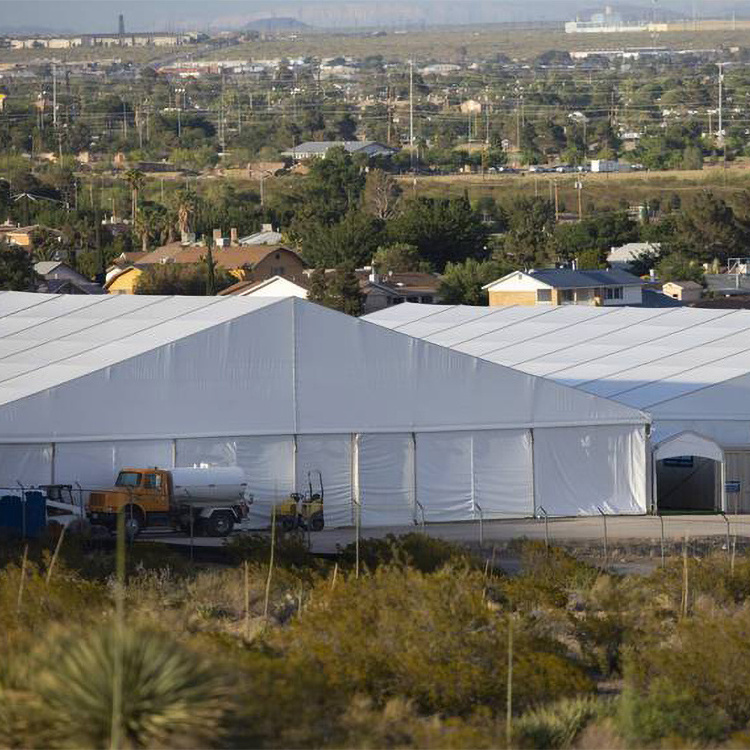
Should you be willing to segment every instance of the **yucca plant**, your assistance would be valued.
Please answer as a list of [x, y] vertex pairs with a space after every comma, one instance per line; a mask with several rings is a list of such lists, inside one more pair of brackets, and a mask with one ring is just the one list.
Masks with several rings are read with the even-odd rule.
[[536, 708], [524, 714], [513, 722], [513, 744], [523, 748], [537, 748], [545, 750], [553, 750], [569, 748], [582, 730], [591, 722], [609, 714], [612, 710], [610, 701], [591, 696], [584, 696], [559, 701]]
[[[204, 746], [216, 744], [222, 717], [227, 710], [229, 698], [225, 682], [198, 656], [164, 634], [139, 628], [130, 628], [117, 635], [117, 629], [100, 628], [66, 637], [53, 644], [41, 655], [39, 669], [33, 683], [33, 690], [39, 697], [51, 723], [57, 727], [63, 742], [87, 747]], [[120, 655], [121, 696], [119, 701], [114, 700], [115, 688], [116, 648]], [[113, 726], [119, 727], [118, 738], [113, 741]], [[119, 703], [120, 707], [118, 715], [113, 717], [113, 706]]]

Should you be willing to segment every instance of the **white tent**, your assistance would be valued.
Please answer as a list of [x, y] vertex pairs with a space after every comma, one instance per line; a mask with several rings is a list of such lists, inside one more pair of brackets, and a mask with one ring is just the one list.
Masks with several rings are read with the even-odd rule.
[[[566, 306], [503, 307], [433, 306], [405, 304], [366, 316], [370, 322], [528, 373], [646, 411], [653, 418], [653, 445], [661, 447], [670, 436], [695, 434], [717, 446], [708, 457], [705, 449], [695, 454], [720, 462], [723, 473], [725, 452], [731, 484], [741, 487], [743, 508], [750, 508], [750, 311], [689, 308], [662, 308]], [[723, 495], [723, 482], [717, 494]]]
[[477, 516], [532, 515], [541, 505], [551, 514], [586, 513], [600, 506], [612, 512], [644, 512], [647, 502], [645, 431], [647, 420], [638, 410], [403, 335], [296, 299], [40, 295], [8, 292], [0, 294], [0, 486], [78, 481], [85, 488], [108, 485], [121, 466], [188, 466], [198, 463], [243, 467], [260, 508], [267, 512], [272, 500], [304, 484], [309, 470], [323, 471], [328, 525], [351, 524], [356, 507], [361, 507], [363, 525], [410, 523], [423, 507], [427, 520], [462, 520]]
[[543, 377], [647, 411], [652, 417], [657, 440], [690, 429], [725, 445], [750, 445], [750, 311], [688, 308], [660, 308], [571, 306], [497, 307], [439, 306], [405, 304], [366, 316], [368, 321], [524, 372]]

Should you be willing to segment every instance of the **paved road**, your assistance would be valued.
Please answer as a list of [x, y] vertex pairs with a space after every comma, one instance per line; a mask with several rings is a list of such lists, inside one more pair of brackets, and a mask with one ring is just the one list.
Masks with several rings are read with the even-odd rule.
[[[750, 538], [750, 515], [712, 516], [681, 515], [677, 516], [606, 516], [608, 539], [612, 542], [627, 540], [658, 543], [663, 529], [665, 540], [672, 541], [684, 539], [686, 535], [694, 539], [700, 537], [725, 537], [728, 531], [733, 536]], [[604, 519], [600, 517], [549, 519], [547, 531], [551, 542], [580, 543], [602, 542], [604, 534]], [[486, 521], [481, 531], [485, 547], [517, 539], [545, 539], [545, 522], [541, 520], [515, 519]], [[459, 543], [478, 544], [480, 540], [480, 527], [478, 521], [452, 523], [429, 524], [423, 529], [428, 535]], [[322, 554], [331, 553], [353, 542], [355, 533], [354, 528], [338, 528], [311, 534], [312, 552]], [[361, 538], [382, 538], [389, 534], [399, 535], [421, 529], [414, 526], [395, 526], [362, 529]], [[190, 545], [190, 540], [186, 537], [163, 531], [154, 531], [143, 535], [142, 539], [180, 545]], [[220, 547], [226, 543], [223, 539], [196, 537], [193, 544], [197, 547]]]

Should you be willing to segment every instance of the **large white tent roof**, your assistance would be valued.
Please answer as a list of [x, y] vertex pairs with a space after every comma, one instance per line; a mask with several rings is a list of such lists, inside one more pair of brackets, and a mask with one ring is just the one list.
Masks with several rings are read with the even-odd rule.
[[421, 431], [532, 426], [644, 423], [644, 414], [620, 404], [415, 339], [298, 299], [231, 297], [66, 296], [0, 292], [0, 443], [189, 436]]
[[657, 308], [569, 306], [537, 307], [520, 306], [482, 307], [410, 304], [406, 303], [371, 314], [366, 319], [379, 325], [528, 373], [648, 411], [654, 418], [750, 420], [750, 311], [688, 308]]

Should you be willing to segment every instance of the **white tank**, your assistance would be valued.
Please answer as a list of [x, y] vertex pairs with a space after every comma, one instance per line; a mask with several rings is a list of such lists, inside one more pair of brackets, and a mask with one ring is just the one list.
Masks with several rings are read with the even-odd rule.
[[169, 470], [172, 476], [174, 498], [177, 500], [185, 499], [204, 500], [238, 501], [242, 499], [250, 501], [246, 478], [243, 469], [236, 467], [180, 467]]

